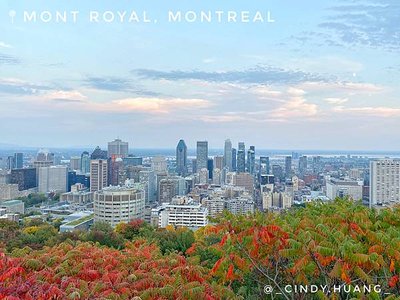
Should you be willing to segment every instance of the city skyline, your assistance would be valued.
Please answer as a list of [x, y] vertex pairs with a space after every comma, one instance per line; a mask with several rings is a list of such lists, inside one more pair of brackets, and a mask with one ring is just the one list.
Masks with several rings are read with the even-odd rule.
[[[223, 148], [225, 139], [230, 138], [234, 143], [244, 140], [247, 145], [256, 145], [258, 149], [294, 149], [392, 151], [400, 149], [400, 140], [394, 138], [400, 125], [399, 87], [396, 79], [400, 75], [398, 34], [400, 5], [392, 0], [355, 1], [349, 4], [338, 0], [327, 2], [308, 0], [299, 3], [276, 1], [266, 3], [233, 1], [220, 4], [210, 1], [184, 3], [180, 1], [133, 3], [126, 1], [111, 4], [106, 1], [94, 4], [71, 1], [7, 1], [0, 2], [0, 111], [2, 115], [0, 143], [31, 147], [84, 147], [97, 144], [101, 145], [117, 136], [123, 137], [135, 148], [173, 148], [175, 142], [183, 138], [190, 149], [199, 141], [206, 139], [213, 148]], [[64, 11], [79, 10], [82, 15], [89, 10], [106, 11], [106, 10], [146, 11], [154, 17], [159, 17], [160, 24], [140, 24], [112, 23], [90, 24], [83, 22], [62, 24], [52, 23], [24, 23], [21, 17], [23, 11]], [[271, 24], [217, 23], [163, 23], [161, 17], [167, 10], [181, 10], [270, 11], [275, 21]], [[10, 12], [16, 13], [12, 21]]]

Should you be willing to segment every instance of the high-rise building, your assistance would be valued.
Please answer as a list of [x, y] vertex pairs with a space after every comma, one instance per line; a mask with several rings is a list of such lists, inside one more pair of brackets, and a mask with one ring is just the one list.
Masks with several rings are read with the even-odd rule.
[[123, 185], [126, 179], [126, 174], [123, 161], [121, 157], [113, 155], [109, 161], [110, 165], [109, 164], [110, 170], [109, 174], [110, 176], [109, 181], [112, 186], [116, 186]]
[[23, 167], [23, 153], [14, 153], [14, 157], [13, 161], [14, 165], [13, 164], [13, 169], [22, 169]]
[[35, 168], [27, 168], [23, 169], [15, 169], [11, 170], [11, 176], [10, 183], [14, 184], [18, 184], [18, 188], [20, 192], [21, 191], [31, 189], [37, 187], [37, 172]]
[[107, 151], [101, 150], [101, 149], [98, 145], [92, 153], [90, 158], [93, 160], [107, 160], [108, 156]]
[[235, 172], [237, 171], [237, 150], [234, 148], [232, 148], [232, 171]]
[[222, 156], [215, 156], [214, 159], [214, 167], [220, 169], [218, 170], [222, 170], [224, 166], [224, 157]]
[[283, 180], [284, 180], [284, 174], [282, 166], [277, 164], [273, 164], [272, 167], [272, 173], [275, 177], [275, 179], [280, 181]]
[[92, 159], [90, 162], [90, 191], [94, 192], [97, 191], [101, 190], [108, 185], [108, 163], [107, 159]]
[[78, 157], [71, 157], [70, 160], [70, 170], [76, 170], [74, 171], [80, 170], [81, 166], [81, 157], [77, 156]]
[[87, 174], [85, 173], [90, 173], [90, 156], [89, 152], [85, 151], [81, 154], [81, 164], [80, 169], [82, 173]]
[[93, 197], [94, 217], [95, 222], [103, 221], [108, 223], [114, 227], [120, 223], [127, 223], [132, 220], [137, 219], [144, 219], [145, 209], [145, 193], [140, 185], [126, 185], [128, 186], [119, 187], [111, 186], [95, 192]]
[[36, 159], [36, 161], [45, 162], [50, 162], [54, 163], [54, 157], [55, 157], [54, 153], [50, 153], [48, 150], [40, 149], [38, 153]]
[[307, 160], [308, 160], [307, 156], [301, 156], [299, 159], [299, 171], [300, 175], [304, 175], [306, 173], [307, 169]]
[[152, 158], [152, 164], [153, 170], [157, 173], [167, 173], [167, 162], [165, 157], [163, 156], [157, 156]]
[[244, 142], [240, 142], [238, 143], [237, 160], [237, 172], [241, 173], [246, 171], [246, 162], [245, 158], [246, 155], [245, 150], [245, 146]]
[[186, 190], [186, 182], [184, 178], [183, 177], [175, 176], [171, 176], [173, 177], [168, 177], [160, 180], [159, 187], [159, 202], [160, 204], [165, 203], [170, 203], [173, 197], [177, 196], [178, 195], [184, 195]]
[[213, 176], [212, 183], [215, 185], [221, 185], [222, 183], [222, 174], [220, 169], [219, 168], [215, 168], [213, 171]]
[[128, 155], [128, 157], [123, 158], [124, 166], [139, 166], [143, 165], [143, 157], [139, 157], [131, 155]]
[[192, 173], [197, 173], [197, 159], [192, 159]]
[[120, 139], [116, 139], [113, 141], [108, 143], [108, 155], [109, 157], [116, 156], [122, 158], [124, 158], [128, 156], [129, 150], [129, 146], [128, 142], [124, 142]]
[[67, 192], [68, 186], [67, 188], [68, 170], [66, 166], [52, 166], [48, 167], [43, 167], [39, 168], [39, 180], [38, 191], [41, 193], [55, 192], [59, 193], [63, 193]]
[[197, 144], [197, 154], [196, 158], [197, 164], [197, 170], [200, 170], [204, 168], [207, 169], [208, 165], [208, 142], [206, 141], [198, 141]]
[[200, 180], [200, 184], [208, 184], [209, 175], [209, 171], [206, 169], [204, 168], [200, 170], [199, 175]]
[[177, 147], [176, 148], [176, 171], [177, 175], [185, 177], [187, 174], [188, 169], [187, 168], [187, 147], [184, 140], [182, 138], [178, 143]]
[[250, 146], [250, 149], [248, 150], [247, 157], [247, 170], [250, 174], [254, 175], [255, 173], [255, 146]]
[[141, 168], [143, 169], [139, 171], [139, 182], [143, 185], [145, 192], [145, 199], [146, 205], [151, 205], [157, 201], [157, 182], [155, 172], [150, 168]]
[[392, 159], [385, 159], [383, 160], [376, 160], [370, 162], [370, 195], [369, 199], [371, 207], [377, 205], [391, 205], [400, 203], [400, 160]]
[[291, 178], [292, 172], [292, 157], [290, 156], [286, 156], [285, 159], [285, 174], [286, 178]]
[[261, 156], [260, 159], [260, 165], [259, 174], [262, 175], [266, 175], [270, 174], [270, 164], [269, 157]]
[[228, 140], [225, 140], [224, 151], [224, 167], [226, 167], [230, 173], [231, 170], [232, 172], [232, 143], [230, 139], [226, 139]]
[[214, 163], [213, 159], [208, 159], [207, 165], [208, 173], [208, 178], [212, 179], [214, 177], [212, 177], [213, 175]]
[[7, 170], [12, 170], [14, 167], [14, 157], [12, 156], [8, 156], [7, 159]]

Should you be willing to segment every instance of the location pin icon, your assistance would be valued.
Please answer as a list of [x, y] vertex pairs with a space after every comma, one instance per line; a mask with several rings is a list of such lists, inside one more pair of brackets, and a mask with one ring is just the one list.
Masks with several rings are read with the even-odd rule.
[[14, 24], [14, 19], [16, 16], [16, 11], [14, 10], [10, 10], [9, 13], [9, 15], [11, 19], [12, 24]]

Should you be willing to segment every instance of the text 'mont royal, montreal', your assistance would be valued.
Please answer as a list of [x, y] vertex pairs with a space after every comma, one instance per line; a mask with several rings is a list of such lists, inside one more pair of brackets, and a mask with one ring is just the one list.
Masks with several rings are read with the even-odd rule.
[[[91, 23], [158, 23], [158, 18], [151, 17], [151, 13], [147, 11], [113, 11], [109, 10], [105, 11], [99, 11], [93, 10], [83, 13], [78, 10], [62, 11], [51, 11], [47, 10], [41, 11], [36, 11], [23, 11], [22, 15], [24, 23], [76, 23], [83, 19]], [[212, 10], [197, 11], [191, 10], [184, 11], [178, 10], [168, 10], [165, 15], [166, 21], [170, 23], [259, 23], [274, 23], [275, 21], [270, 10], [260, 11]]]

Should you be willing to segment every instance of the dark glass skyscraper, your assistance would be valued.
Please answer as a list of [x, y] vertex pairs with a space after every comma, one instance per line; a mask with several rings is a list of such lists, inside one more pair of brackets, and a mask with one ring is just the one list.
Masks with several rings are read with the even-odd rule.
[[291, 156], [287, 156], [285, 159], [285, 174], [286, 178], [290, 178], [292, 174], [292, 158]]
[[232, 171], [235, 172], [237, 171], [237, 150], [234, 148], [232, 148]]
[[232, 171], [232, 143], [230, 139], [228, 139], [225, 141], [224, 150], [224, 167], [225, 167], [230, 171]]
[[81, 168], [80, 168], [82, 173], [90, 173], [90, 156], [89, 152], [86, 151], [81, 154]]
[[103, 159], [107, 160], [106, 159], [108, 158], [107, 153], [107, 151], [101, 150], [101, 149], [98, 145], [93, 152], [92, 151], [91, 158], [92, 160]]
[[245, 172], [246, 163], [245, 160], [245, 154], [246, 156], [245, 149], [245, 145], [243, 142], [239, 142], [238, 146], [237, 157], [237, 172]]
[[13, 168], [16, 169], [22, 169], [23, 167], [23, 153], [14, 153], [14, 164]]
[[178, 143], [176, 149], [176, 173], [180, 176], [186, 176], [187, 172], [187, 147], [184, 140], [182, 138]]
[[247, 159], [247, 170], [250, 174], [254, 174], [255, 172], [255, 146], [250, 146], [250, 149], [248, 150]]

